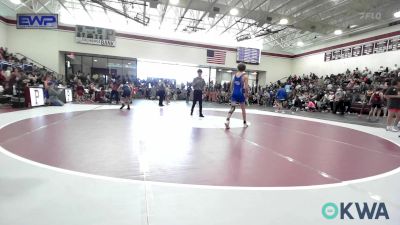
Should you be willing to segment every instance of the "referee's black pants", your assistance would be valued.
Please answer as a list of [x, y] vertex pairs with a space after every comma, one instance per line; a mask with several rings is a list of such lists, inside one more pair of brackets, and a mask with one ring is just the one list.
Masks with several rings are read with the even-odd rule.
[[193, 114], [194, 108], [198, 100], [199, 104], [199, 115], [202, 115], [202, 91], [200, 90], [194, 90], [193, 95], [193, 102], [191, 110], [191, 114]]

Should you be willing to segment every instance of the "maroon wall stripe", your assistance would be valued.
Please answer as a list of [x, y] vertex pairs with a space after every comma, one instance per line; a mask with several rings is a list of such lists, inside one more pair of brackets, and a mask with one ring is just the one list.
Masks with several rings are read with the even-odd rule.
[[0, 20], [6, 23], [16, 25], [16, 20], [9, 19], [4, 17], [0, 16]]
[[289, 55], [277, 53], [263, 52], [261, 52], [262, 55], [269, 56], [279, 57], [288, 58], [293, 58], [296, 56], [294, 55]]
[[167, 39], [162, 38], [150, 37], [146, 36], [138, 35], [123, 33], [117, 33], [116, 36], [121, 37], [129, 38], [133, 39], [137, 39], [147, 41], [151, 41], [164, 43], [171, 44], [188, 46], [204, 48], [220, 50], [231, 51], [236, 51], [236, 49], [227, 47], [217, 46], [204, 44], [187, 42], [183, 41]]
[[58, 29], [68, 31], [74, 31], [75, 33], [75, 28], [73, 27], [60, 25], [59, 24]]
[[[400, 35], [400, 31], [396, 31], [394, 32], [388, 33], [371, 37], [358, 40], [337, 45], [315, 50], [294, 55], [283, 54], [267, 52], [264, 51], [260, 53], [266, 56], [270, 56], [286, 58], [296, 58], [327, 51], [339, 48], [355, 45], [395, 36]], [[121, 37], [140, 40], [157, 42], [162, 43], [195, 47], [203, 48], [220, 50], [229, 51], [236, 51], [236, 48], [231, 48], [227, 47], [204, 44], [175, 40], [160, 38], [146, 36], [123, 33], [116, 33], [116, 37]], [[16, 25], [16, 20], [9, 19], [4, 17], [0, 16], [0, 20], [6, 23]], [[59, 25], [58, 29], [68, 31], [75, 31], [75, 27]]]

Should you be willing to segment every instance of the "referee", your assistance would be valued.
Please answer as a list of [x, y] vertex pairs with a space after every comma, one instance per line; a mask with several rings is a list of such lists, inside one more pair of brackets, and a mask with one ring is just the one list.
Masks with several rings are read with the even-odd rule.
[[204, 115], [202, 113], [202, 98], [203, 93], [202, 93], [204, 89], [206, 84], [203, 78], [202, 77], [202, 70], [200, 69], [198, 69], [197, 74], [198, 72], [198, 77], [194, 78], [192, 85], [194, 91], [193, 94], [193, 102], [191, 110], [191, 115], [193, 115], [193, 110], [198, 100], [199, 102], [199, 115], [200, 117], [204, 117]]

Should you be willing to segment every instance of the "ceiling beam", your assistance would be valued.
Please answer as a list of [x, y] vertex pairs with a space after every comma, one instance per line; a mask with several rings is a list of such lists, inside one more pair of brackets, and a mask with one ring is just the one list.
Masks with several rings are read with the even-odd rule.
[[[211, 27], [206, 31], [208, 32], [218, 24], [230, 11], [231, 8], [229, 7], [227, 7], [227, 9], [223, 15], [215, 22], [211, 25]], [[242, 0], [238, 0], [233, 6], [232, 8], [236, 7]]]
[[166, 2], [163, 10], [162, 13], [161, 17], [160, 22], [159, 28], [161, 28], [161, 26], [164, 20], [168, 6], [169, 6], [169, 0], [166, 0]]
[[145, 21], [142, 21], [137, 18], [134, 18], [117, 9], [114, 8], [104, 3], [100, 0], [91, 0], [91, 2], [95, 3], [101, 6], [106, 8], [111, 11], [123, 16], [132, 20], [141, 24], [146, 25], [147, 25]]
[[93, 19], [89, 12], [88, 11], [85, 5], [84, 5], [82, 0], [79, 0], [80, 3], [84, 10], [92, 21], [93, 21]]
[[206, 11], [205, 10], [199, 20], [195, 23], [194, 27], [196, 27], [197, 28], [200, 23], [204, 18], [213, 8], [218, 1], [219, 0], [213, 0], [213, 1]]
[[28, 3], [32, 2], [32, 0], [28, 0], [24, 2], [21, 2], [21, 4], [15, 8], [15, 12], [16, 11], [21, 8], [24, 7], [28, 9], [32, 12], [36, 14], [36, 11], [35, 11], [27, 5]]
[[376, 24], [373, 24], [357, 28], [345, 32], [344, 31], [342, 35], [338, 36], [334, 35], [329, 37], [323, 38], [317, 40], [312, 43], [304, 45], [304, 47], [308, 46], [312, 44], [314, 45], [316, 44], [323, 43], [348, 36], [352, 34], [358, 34], [362, 32], [367, 32], [373, 30], [371, 29], [381, 28], [385, 26], [387, 26], [388, 23], [398, 21], [398, 18], [393, 18], [386, 20]]
[[282, 8], [287, 5], [296, 0], [289, 0], [279, 5], [275, 8], [268, 12], [271, 13], [281, 9]]
[[[269, 11], [268, 10], [268, 14], [271, 14], [282, 8], [287, 5], [296, 0], [289, 0], [281, 4], [277, 7]], [[250, 24], [249, 26], [242, 30], [237, 33], [236, 35], [238, 35], [252, 27], [252, 26], [257, 25], [257, 21], [256, 23]], [[270, 26], [273, 24], [269, 25]]]
[[[336, 5], [327, 9], [320, 11], [311, 15], [305, 17], [299, 20], [298, 20], [291, 24], [291, 26], [292, 26], [300, 22], [304, 21], [309, 18], [319, 14], [322, 13], [326, 13], [324, 12], [330, 11], [336, 8], [340, 7], [344, 4], [346, 3], [346, 4], [350, 1], [352, 0], [345, 0]], [[281, 38], [288, 36], [291, 33], [278, 37]], [[266, 42], [268, 43], [264, 43], [267, 44], [271, 42]], [[299, 31], [294, 31], [297, 32]], [[323, 2], [322, 4], [324, 4]]]
[[5, 3], [1, 1], [0, 2], [1, 4], [13, 11], [17, 12], [17, 9], [15, 8], [10, 7], [10, 6]]
[[61, 0], [57, 0], [60, 5], [75, 19], [75, 17], [71, 12], [65, 5]]
[[[125, 15], [128, 15], [127, 10], [127, 8], [124, 0], [121, 0], [121, 3], [123, 11]], [[108, 16], [107, 9], [103, 6], [104, 11], [106, 14], [110, 22], [111, 22], [110, 18]], [[128, 18], [126, 21], [128, 25]]]
[[43, 8], [46, 9], [47, 12], [51, 14], [54, 13], [46, 6], [49, 2], [48, 0], [44, 5], [41, 0], [36, 1], [39, 2], [40, 5], [42, 5], [42, 8], [39, 9], [38, 12]]
[[185, 15], [189, 9], [189, 8], [191, 5], [193, 1], [194, 0], [190, 0], [187, 5], [185, 9], [183, 14], [182, 15], [179, 19], [178, 23], [175, 29], [176, 32], [179, 27]]
[[271, 0], [264, 0], [252, 9], [249, 11], [243, 16], [238, 20], [236, 20], [233, 24], [228, 27], [222, 32], [221, 31], [221, 35], [230, 29], [239, 22], [243, 19], [247, 17], [250, 14], [263, 5], [269, 1]]

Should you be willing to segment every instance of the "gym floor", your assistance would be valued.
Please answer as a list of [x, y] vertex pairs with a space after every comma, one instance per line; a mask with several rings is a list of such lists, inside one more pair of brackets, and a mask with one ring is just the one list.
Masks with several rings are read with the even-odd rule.
[[[383, 128], [311, 118], [289, 114], [280, 114], [258, 109], [248, 109], [249, 128], [242, 128], [241, 111], [237, 109], [231, 121], [231, 130], [224, 129], [224, 122], [228, 107], [206, 104], [204, 109], [205, 119], [189, 115], [190, 106], [184, 102], [174, 102], [160, 109], [155, 101], [136, 101], [131, 110], [121, 110], [115, 105], [90, 105], [68, 104], [63, 107], [45, 107], [19, 111], [0, 113], [0, 220], [0, 225], [19, 224], [113, 224], [197, 224], [322, 224], [328, 222], [321, 214], [321, 207], [327, 202], [384, 202], [390, 214], [390, 220], [376, 220], [376, 224], [398, 224], [400, 204], [400, 151], [398, 134], [386, 132]], [[350, 224], [366, 224], [362, 219]]]

